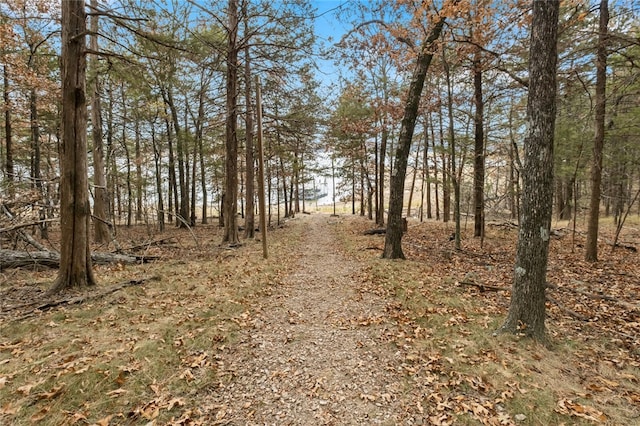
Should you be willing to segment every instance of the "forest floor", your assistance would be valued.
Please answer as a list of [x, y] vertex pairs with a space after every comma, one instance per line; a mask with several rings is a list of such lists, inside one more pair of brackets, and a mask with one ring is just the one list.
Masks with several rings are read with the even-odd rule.
[[300, 215], [269, 235], [269, 260], [262, 259], [260, 241], [250, 241], [235, 249], [220, 247], [221, 230], [213, 225], [195, 227], [192, 232], [172, 228], [159, 235], [146, 226], [120, 230], [121, 245], [160, 259], [148, 264], [95, 266], [98, 287], [54, 296], [45, 295], [57, 272], [38, 268], [6, 269], [0, 276], [0, 424], [85, 425], [454, 425], [640, 424], [640, 258], [630, 247], [640, 247], [638, 224], [627, 226], [621, 238], [628, 247], [610, 251], [611, 233], [603, 229], [598, 263], [582, 262], [584, 235], [555, 225], [550, 254], [547, 327], [551, 343], [548, 347], [516, 336], [495, 334], [507, 312], [517, 230], [506, 222], [489, 223], [483, 242], [463, 232], [463, 249], [457, 252], [449, 240], [452, 224], [411, 222], [402, 244], [409, 261], [380, 260], [384, 237], [362, 235], [373, 223], [358, 216]]

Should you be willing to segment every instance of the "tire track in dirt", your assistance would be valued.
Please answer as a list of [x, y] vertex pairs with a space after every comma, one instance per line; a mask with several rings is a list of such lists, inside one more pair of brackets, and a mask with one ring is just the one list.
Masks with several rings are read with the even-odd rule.
[[303, 252], [295, 271], [288, 276], [274, 294], [261, 302], [261, 308], [255, 316], [253, 327], [243, 331], [239, 344], [231, 346], [221, 354], [219, 375], [220, 383], [212, 395], [215, 414], [211, 412], [218, 424], [239, 425], [359, 425], [413, 423], [407, 414], [408, 398], [405, 377], [396, 372], [403, 355], [382, 338], [386, 329], [394, 327], [385, 322], [385, 301], [376, 295], [358, 291], [359, 264], [336, 250], [336, 238], [331, 219], [325, 215], [312, 215], [300, 219], [306, 231], [300, 248]]

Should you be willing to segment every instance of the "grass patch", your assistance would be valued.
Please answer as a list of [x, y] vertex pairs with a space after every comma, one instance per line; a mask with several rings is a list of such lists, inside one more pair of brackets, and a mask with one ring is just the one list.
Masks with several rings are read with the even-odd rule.
[[[224, 250], [214, 246], [203, 246], [200, 253], [189, 249], [185, 255], [152, 264], [132, 266], [102, 266], [95, 268], [100, 288], [137, 277], [154, 276], [159, 277], [140, 286], [128, 287], [98, 299], [74, 306], [55, 309], [21, 320], [3, 320], [0, 324], [0, 423], [16, 425], [119, 424], [146, 424], [152, 421], [161, 424], [197, 417], [209, 388], [217, 386], [217, 353], [226, 345], [233, 344], [257, 296], [269, 293], [292, 264], [291, 247], [300, 239], [304, 229], [293, 228], [270, 234], [271, 259], [262, 259], [260, 242], [250, 241], [237, 250]], [[44, 288], [53, 281], [54, 273], [40, 277]]]
[[[438, 226], [432, 222], [412, 233], [425, 236], [411, 239], [408, 244], [411, 261], [388, 261], [379, 259], [380, 251], [369, 249], [373, 246], [383, 247], [384, 239], [362, 235], [362, 231], [371, 227], [371, 223], [357, 218], [345, 219], [338, 224], [344, 250], [363, 264], [364, 288], [392, 298], [389, 310], [402, 327], [395, 344], [407, 350], [405, 368], [414, 388], [422, 389], [421, 409], [429, 424], [518, 424], [529, 425], [568, 424], [585, 425], [597, 422], [614, 425], [635, 423], [640, 415], [637, 361], [626, 349], [622, 341], [600, 333], [597, 326], [553, 317], [548, 320], [549, 333], [554, 344], [551, 350], [535, 342], [508, 335], [494, 335], [506, 316], [509, 299], [508, 292], [482, 292], [456, 284], [468, 273], [477, 271], [493, 285], [509, 287], [513, 257], [509, 252], [515, 249], [504, 242], [515, 241], [500, 234], [484, 242], [498, 255], [451, 253], [447, 247], [447, 231], [440, 237], [425, 226]], [[416, 247], [424, 257], [415, 257]]]

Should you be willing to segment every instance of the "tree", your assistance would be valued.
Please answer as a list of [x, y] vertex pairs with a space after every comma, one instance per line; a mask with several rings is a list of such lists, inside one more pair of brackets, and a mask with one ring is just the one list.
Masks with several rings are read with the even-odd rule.
[[72, 287], [90, 286], [95, 284], [89, 245], [90, 215], [88, 184], [87, 135], [86, 76], [85, 40], [86, 36], [86, 14], [84, 8], [84, 0], [68, 0], [62, 2], [62, 67], [61, 71], [62, 85], [62, 142], [60, 150], [61, 160], [60, 199], [61, 242], [60, 259], [60, 267], [57, 279], [50, 292], [55, 292]]
[[475, 107], [474, 122], [475, 126], [474, 137], [474, 186], [473, 190], [474, 196], [474, 237], [484, 237], [484, 212], [485, 208], [484, 201], [485, 167], [484, 105], [483, 94], [483, 73], [481, 55], [479, 49], [475, 53], [472, 63], [472, 69], [474, 84], [474, 101]]
[[527, 107], [528, 130], [525, 139], [523, 181], [522, 210], [510, 306], [507, 318], [501, 329], [504, 332], [523, 334], [539, 340], [545, 340], [545, 291], [553, 196], [553, 149], [556, 108], [556, 78], [559, 1], [534, 1], [529, 64], [529, 93]]
[[4, 115], [5, 123], [4, 127], [5, 131], [6, 152], [5, 153], [5, 175], [7, 182], [8, 195], [11, 199], [15, 195], [14, 178], [13, 145], [11, 107], [11, 101], [9, 85], [9, 73], [7, 65], [4, 63], [3, 70], [3, 83]]
[[238, 105], [237, 101], [238, 95], [237, 85], [238, 81], [238, 0], [229, 0], [228, 17], [229, 21], [227, 29], [228, 39], [227, 54], [226, 111], [225, 152], [225, 175], [224, 214], [224, 234], [223, 241], [231, 245], [235, 245], [239, 243], [237, 220], [238, 178], [238, 166], [237, 109]]
[[[246, 189], [246, 212], [244, 238], [254, 238], [255, 234], [255, 218], [254, 209], [255, 188], [254, 143], [253, 139], [254, 131], [252, 103], [251, 70], [249, 43], [246, 43], [244, 48], [245, 54], [245, 107], [246, 111], [245, 124], [245, 135], [246, 141], [245, 145]], [[243, 12], [245, 37], [248, 37], [249, 31], [249, 22], [247, 14], [247, 3], [243, 3]]]
[[[91, 82], [91, 122], [92, 128], [94, 184], [94, 215], [96, 219], [94, 222], [94, 240], [98, 243], [103, 243], [109, 240], [109, 230], [107, 225], [108, 217], [108, 197], [106, 185], [106, 180], [104, 160], [104, 149], [102, 140], [103, 134], [101, 111], [101, 93], [98, 72], [98, 63], [97, 56], [93, 56], [91, 63], [93, 74]], [[99, 16], [96, 14], [91, 16], [90, 29], [91, 29], [90, 44], [91, 51], [95, 55], [98, 50], [98, 24]], [[98, 6], [97, 0], [91, 0], [91, 9], [96, 11]]]
[[401, 243], [403, 232], [403, 223], [402, 216], [405, 180], [407, 164], [421, 96], [427, 71], [433, 57], [434, 44], [441, 34], [445, 21], [445, 17], [437, 17], [433, 27], [423, 42], [416, 60], [416, 65], [411, 79], [405, 106], [405, 111], [401, 126], [397, 149], [394, 161], [394, 171], [391, 178], [390, 191], [388, 220], [385, 237], [385, 244], [382, 257], [389, 259], [404, 258]]
[[595, 117], [595, 125], [591, 180], [591, 192], [587, 238], [585, 246], [585, 261], [597, 262], [597, 247], [599, 215], [601, 192], [603, 157], [603, 152], [605, 133], [606, 87], [608, 23], [609, 19], [608, 0], [601, 0], [599, 9], [600, 11], [599, 22], [598, 41], [596, 59]]

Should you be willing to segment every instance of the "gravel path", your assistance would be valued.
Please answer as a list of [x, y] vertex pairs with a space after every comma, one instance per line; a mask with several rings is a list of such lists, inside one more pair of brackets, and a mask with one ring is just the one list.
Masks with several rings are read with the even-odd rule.
[[407, 415], [407, 406], [416, 404], [406, 400], [406, 378], [397, 372], [403, 355], [383, 338], [394, 326], [385, 322], [385, 301], [372, 293], [358, 291], [359, 264], [336, 250], [336, 238], [332, 219], [325, 215], [311, 215], [300, 219], [305, 227], [302, 254], [296, 271], [287, 277], [274, 294], [261, 302], [261, 308], [254, 318], [254, 326], [245, 330], [238, 344], [223, 352], [220, 364], [220, 387], [215, 391], [213, 403], [218, 407], [217, 423], [231, 425], [332, 425], [411, 424], [415, 422]]

